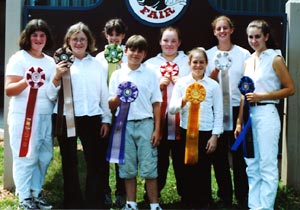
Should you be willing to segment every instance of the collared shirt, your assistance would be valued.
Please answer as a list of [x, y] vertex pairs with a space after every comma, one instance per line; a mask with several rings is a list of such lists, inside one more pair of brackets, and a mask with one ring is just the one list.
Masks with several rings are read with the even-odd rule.
[[138, 90], [138, 95], [135, 101], [131, 102], [127, 120], [138, 120], [153, 117], [153, 109], [152, 104], [157, 102], [161, 102], [162, 100], [161, 94], [156, 76], [154, 72], [150, 69], [146, 68], [143, 63], [137, 70], [132, 70], [128, 68], [127, 64], [122, 64], [120, 70], [114, 71], [111, 77], [109, 87], [109, 100], [116, 96], [118, 87], [121, 82], [129, 81], [136, 85]]
[[[231, 67], [228, 69], [229, 73], [229, 78], [232, 102], [232, 106], [239, 106], [240, 102], [241, 94], [238, 88], [238, 84], [243, 75], [244, 71], [244, 63], [246, 59], [250, 56], [250, 52], [247, 50], [237, 45], [233, 45], [233, 47], [228, 51], [230, 58], [231, 56], [232, 62]], [[206, 75], [210, 76], [211, 72], [215, 69], [215, 63], [216, 55], [220, 52], [217, 47], [218, 46], [215, 46], [206, 51], [208, 58], [208, 64], [206, 70]], [[220, 83], [221, 84], [222, 84], [221, 77], [221, 71], [218, 75], [218, 79]]]
[[[111, 113], [108, 104], [108, 89], [107, 85], [106, 78], [103, 74], [103, 68], [99, 61], [98, 61], [93, 57], [89, 54], [84, 58], [80, 60], [76, 58], [74, 62], [70, 68], [72, 88], [74, 111], [75, 116], [89, 116], [102, 115], [102, 123], [111, 123]], [[58, 91], [52, 84], [53, 88], [49, 92], [55, 99], [55, 95], [52, 94]], [[57, 112], [57, 104], [56, 104], [54, 112]]]
[[[255, 88], [254, 92], [272, 92], [280, 89], [281, 87], [281, 82], [272, 66], [273, 66], [273, 61], [276, 56], [281, 56], [281, 51], [279, 50], [267, 49], [260, 54], [259, 58], [255, 60], [255, 53], [252, 54], [250, 58], [246, 61], [245, 70], [245, 76], [248, 76], [253, 80]], [[267, 100], [259, 101], [263, 103], [265, 102], [272, 103], [279, 103], [279, 99], [275, 100]], [[254, 61], [256, 61], [255, 67], [254, 65]]]
[[[52, 114], [54, 105], [52, 101], [48, 97], [46, 92], [48, 84], [52, 83], [51, 76], [55, 70], [55, 63], [53, 59], [49, 56], [45, 54], [43, 58], [35, 58], [31, 56], [26, 50], [21, 50], [17, 52], [9, 59], [6, 70], [6, 76], [13, 75], [18, 76], [25, 77], [26, 71], [32, 67], [34, 67], [36, 70], [38, 67], [42, 69], [45, 75], [45, 83], [38, 89], [37, 98], [35, 106], [35, 113], [40, 114]], [[26, 109], [27, 105], [28, 97], [30, 90], [30, 86], [26, 86], [28, 87], [22, 91], [19, 95], [10, 97], [9, 106], [9, 113], [26, 113]]]
[[181, 107], [182, 103], [182, 99], [185, 95], [186, 90], [189, 85], [197, 82], [201, 84], [205, 87], [206, 92], [206, 96], [204, 101], [200, 103], [200, 112], [199, 117], [200, 115], [199, 121], [200, 125], [199, 130], [202, 131], [208, 131], [212, 130], [212, 134], [220, 135], [223, 131], [223, 115], [222, 98], [222, 94], [220, 86], [217, 82], [206, 76], [201, 80], [195, 81], [190, 73], [188, 76], [180, 78], [177, 82], [174, 87], [173, 92], [170, 103], [169, 110], [170, 113], [173, 114], [180, 112], [181, 116], [180, 120], [180, 126], [185, 129], [187, 129], [189, 108], [190, 106], [190, 101], [183, 107]]

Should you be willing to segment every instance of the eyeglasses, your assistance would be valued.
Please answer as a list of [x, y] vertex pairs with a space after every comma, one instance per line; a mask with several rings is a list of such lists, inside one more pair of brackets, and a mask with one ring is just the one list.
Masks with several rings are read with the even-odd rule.
[[261, 37], [261, 35], [257, 35], [259, 34], [252, 36], [253, 35], [249, 35], [248, 38], [251, 39], [260, 39]]
[[83, 38], [74, 38], [70, 40], [74, 43], [78, 43], [77, 42], [83, 43], [87, 41], [87, 39]]

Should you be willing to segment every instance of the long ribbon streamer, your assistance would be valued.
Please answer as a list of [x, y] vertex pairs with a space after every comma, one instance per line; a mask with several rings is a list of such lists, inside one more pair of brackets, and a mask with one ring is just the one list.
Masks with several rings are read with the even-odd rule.
[[129, 81], [121, 83], [118, 87], [117, 94], [117, 95], [121, 102], [119, 109], [119, 112], [113, 127], [110, 138], [109, 145], [107, 152], [106, 160], [110, 162], [115, 163], [123, 164], [125, 161], [125, 136], [127, 120], [127, 119], [131, 101], [132, 102], [137, 98], [138, 94], [138, 90], [136, 86], [136, 85]]
[[[163, 77], [168, 77], [173, 83], [172, 78], [174, 76], [178, 76], [179, 72], [179, 67], [176, 63], [167, 61], [160, 66], [160, 70], [161, 74]], [[168, 101], [167, 87], [165, 87], [165, 89], [163, 91], [163, 100], [161, 104], [161, 116], [160, 120], [161, 122], [160, 131], [160, 135], [163, 136], [164, 134], [165, 125], [166, 121], [166, 113]], [[180, 120], [180, 114], [178, 113], [176, 113], [175, 118], [175, 140], [179, 140], [180, 138], [180, 126], [179, 128]]]
[[38, 88], [39, 88], [44, 84], [45, 80], [45, 75], [43, 71], [40, 67], [36, 68], [32, 67], [27, 70], [26, 75], [26, 81], [30, 88], [27, 104], [25, 117], [22, 135], [21, 144], [20, 146], [19, 157], [24, 157], [27, 155], [30, 141], [31, 134], [32, 130], [33, 118], [36, 102], [38, 92]]
[[[57, 126], [62, 126], [63, 114], [63, 106], [64, 104], [66, 115], [67, 136], [70, 137], [76, 136], [76, 132], [75, 119], [74, 112], [73, 99], [72, 92], [71, 77], [70, 70], [69, 70], [63, 75], [62, 80], [62, 87], [63, 91], [60, 91], [58, 101], [58, 108], [56, 132], [57, 136], [62, 134], [62, 129]], [[71, 50], [68, 48], [60, 48], [55, 51], [54, 56], [53, 56], [56, 63], [58, 63], [62, 61], [66, 61], [67, 63], [67, 67], [70, 68], [73, 63], [75, 59], [74, 55], [73, 55]]]
[[196, 82], [187, 87], [186, 92], [186, 98], [190, 103], [188, 118], [187, 132], [186, 139], [185, 152], [185, 156], [184, 163], [187, 164], [196, 164], [198, 161], [198, 140], [199, 130], [200, 122], [199, 124], [200, 107], [200, 103], [205, 99], [206, 95], [206, 91], [203, 85], [200, 84]]
[[[247, 123], [245, 123], [241, 132], [235, 141], [231, 148], [232, 151], [237, 151], [238, 147], [243, 143], [243, 150], [244, 156], [250, 158], [250, 157], [254, 157], [253, 143], [252, 139], [251, 124], [251, 118], [249, 110], [249, 104], [245, 98], [244, 103], [244, 107], [243, 107], [245, 119], [244, 117], [243, 121]], [[241, 93], [245, 96], [247, 93], [254, 92], [255, 89], [253, 80], [251, 78], [247, 76], [243, 76], [240, 81], [238, 87]]]
[[232, 63], [232, 59], [229, 52], [225, 51], [220, 51], [216, 54], [215, 63], [215, 67], [221, 71], [221, 82], [223, 94], [223, 120], [224, 130], [232, 130], [233, 128], [233, 116], [231, 102], [232, 101], [230, 93], [231, 93], [230, 86], [230, 81], [229, 68], [231, 67]]
[[76, 136], [76, 131], [75, 122], [74, 111], [73, 100], [71, 84], [71, 77], [69, 69], [63, 76], [62, 79], [63, 83], [64, 101], [65, 111], [66, 117], [67, 135], [68, 137], [72, 137]]

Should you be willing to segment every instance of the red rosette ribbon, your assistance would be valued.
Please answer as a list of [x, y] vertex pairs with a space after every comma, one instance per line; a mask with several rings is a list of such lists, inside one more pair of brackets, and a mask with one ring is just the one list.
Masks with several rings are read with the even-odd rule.
[[177, 76], [179, 73], [179, 68], [177, 64], [172, 62], [166, 62], [160, 66], [160, 71], [162, 75], [163, 76], [167, 76], [165, 77], [171, 78], [173, 76]]
[[30, 86], [30, 90], [28, 99], [27, 104], [25, 117], [22, 136], [20, 148], [19, 157], [24, 157], [27, 155], [30, 141], [31, 133], [32, 129], [33, 117], [36, 101], [38, 90], [45, 82], [45, 75], [43, 71], [40, 67], [34, 68], [36, 67], [31, 67], [26, 71], [26, 75], [25, 76], [27, 84]]

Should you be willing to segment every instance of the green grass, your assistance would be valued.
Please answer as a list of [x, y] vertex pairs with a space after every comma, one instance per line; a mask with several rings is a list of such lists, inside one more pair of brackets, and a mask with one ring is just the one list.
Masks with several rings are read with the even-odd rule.
[[[44, 187], [44, 194], [49, 202], [54, 205], [55, 209], [62, 209], [63, 189], [63, 184], [61, 168], [61, 161], [58, 146], [55, 146], [53, 159], [48, 170]], [[294, 190], [285, 187], [280, 184], [276, 200], [276, 210], [300, 210], [300, 193]], [[179, 203], [180, 199], [176, 191], [176, 187], [174, 175], [172, 166], [169, 170], [167, 183], [161, 194], [160, 202], [164, 209], [176, 209], [180, 208]], [[13, 196], [9, 196], [8, 198], [2, 198], [0, 201], [0, 209], [10, 210], [11, 209], [17, 209], [18, 205], [17, 197]], [[143, 201], [144, 189], [144, 179], [138, 179], [138, 184], [137, 201], [140, 209], [149, 209], [149, 205]], [[85, 180], [85, 175], [84, 173], [85, 165], [82, 151], [78, 150], [78, 155], [80, 164], [79, 168], [81, 180]], [[3, 156], [4, 150], [2, 146], [0, 146], [0, 186], [2, 190], [3, 186]], [[111, 163], [111, 172], [110, 183], [112, 188], [112, 192], [116, 191], [115, 190], [115, 178], [114, 167]], [[217, 201], [217, 187], [214, 177], [213, 179], [212, 188], [213, 194], [213, 198]], [[82, 186], [84, 189], [84, 185], [82, 182]], [[114, 193], [111, 194], [114, 196]]]

